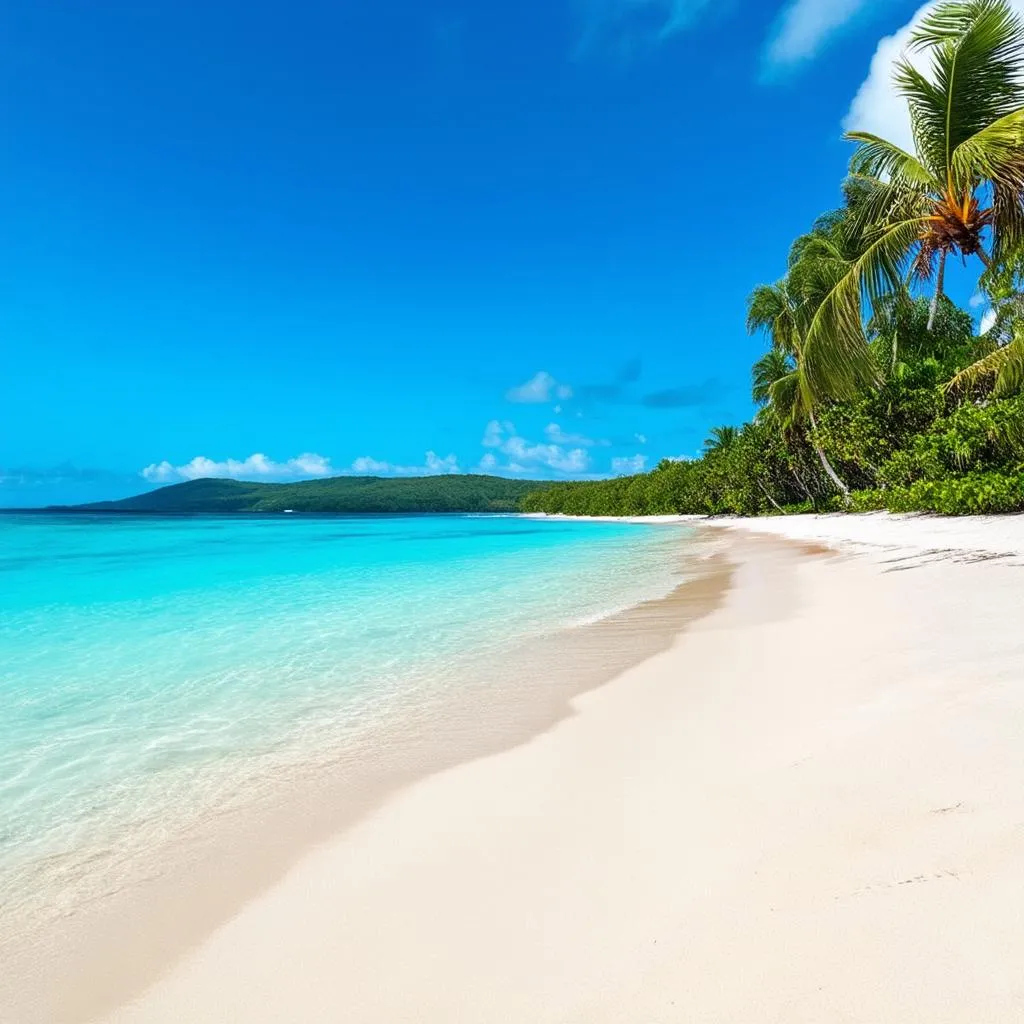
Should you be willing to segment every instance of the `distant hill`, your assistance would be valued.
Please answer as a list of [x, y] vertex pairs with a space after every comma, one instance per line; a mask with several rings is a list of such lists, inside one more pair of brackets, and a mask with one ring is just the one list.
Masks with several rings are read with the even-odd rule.
[[181, 514], [261, 512], [334, 513], [385, 513], [518, 512], [523, 496], [543, 486], [543, 482], [514, 480], [482, 475], [444, 475], [418, 478], [343, 477], [283, 484], [246, 482], [227, 479], [202, 479], [169, 486], [122, 500], [74, 506], [73, 510]]

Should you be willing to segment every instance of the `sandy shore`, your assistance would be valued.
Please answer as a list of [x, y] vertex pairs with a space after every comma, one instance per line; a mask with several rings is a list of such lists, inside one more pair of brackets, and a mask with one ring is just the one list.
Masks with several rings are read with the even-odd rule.
[[[122, 1024], [198, 1022], [531, 1022], [658, 1022], [972, 1024], [1024, 1020], [1024, 632], [1020, 629], [1024, 532], [1018, 519], [948, 528], [938, 521], [801, 519], [720, 525], [719, 538], [734, 567], [729, 597], [664, 650], [572, 702], [575, 713], [516, 748], [454, 767], [408, 786], [349, 831], [321, 845], [176, 964], [139, 998], [105, 1019]], [[860, 554], [821, 555], [748, 533], [766, 525], [791, 537], [859, 548]]]
[[[994, 556], [1019, 562], [1024, 560], [1024, 515], [951, 518], [913, 514], [897, 515], [880, 512], [857, 515], [810, 515], [748, 519], [721, 518], [707, 521], [718, 527], [808, 542], [817, 542], [843, 550], [870, 553], [885, 551], [895, 557], [922, 555], [938, 560]], [[694, 521], [680, 516], [676, 521]]]

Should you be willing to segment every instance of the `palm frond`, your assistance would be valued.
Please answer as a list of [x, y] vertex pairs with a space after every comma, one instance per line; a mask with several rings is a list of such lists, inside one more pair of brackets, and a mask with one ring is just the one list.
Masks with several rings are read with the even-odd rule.
[[997, 184], [993, 188], [991, 218], [993, 226], [991, 260], [998, 265], [1003, 265], [1011, 261], [1024, 250], [1024, 194], [1021, 190]]
[[703, 449], [706, 454], [714, 452], [727, 450], [738, 440], [740, 432], [736, 426], [727, 425], [713, 428], [704, 443]]
[[814, 313], [827, 293], [840, 280], [863, 249], [863, 240], [848, 208], [838, 214], [819, 219], [811, 232], [800, 237], [792, 244], [789, 260], [789, 287], [791, 295], [797, 297], [801, 313], [807, 318]]
[[1003, 364], [1000, 368], [994, 386], [993, 393], [996, 398], [1001, 398], [1016, 394], [1024, 389], [1024, 338], [1018, 334], [1011, 343], [998, 351], [1005, 353], [1005, 358]]
[[902, 288], [902, 268], [913, 253], [918, 235], [927, 218], [915, 217], [888, 226], [872, 242], [828, 292], [811, 320], [804, 340], [802, 366], [808, 398], [850, 398], [863, 385], [878, 382], [879, 375], [864, 333], [863, 321], [865, 300], [873, 306], [884, 296]]
[[1000, 263], [1024, 246], [1024, 107], [997, 120], [960, 144], [952, 155], [952, 174], [954, 179], [965, 191], [978, 180], [987, 181], [992, 188], [992, 259]]
[[754, 363], [751, 374], [752, 388], [752, 398], [757, 405], [762, 406], [771, 401], [773, 385], [780, 379], [794, 372], [794, 365], [790, 356], [775, 347], [767, 352]]
[[920, 160], [934, 177], [945, 180], [947, 166], [945, 140], [945, 98], [942, 92], [928, 77], [905, 58], [901, 58], [894, 65], [892, 80], [897, 92], [905, 98], [908, 104], [915, 149]]
[[809, 408], [805, 401], [805, 390], [800, 379], [801, 375], [798, 368], [779, 378], [771, 385], [769, 398], [770, 406], [783, 429], [789, 430], [807, 420]]
[[905, 60], [898, 64], [894, 78], [898, 89], [909, 101], [916, 146], [934, 174], [950, 180], [952, 176], [953, 153], [961, 144], [995, 122], [1024, 106], [1024, 81], [1021, 76], [1021, 59], [1024, 54], [1024, 23], [1005, 0], [957, 0], [940, 4], [926, 15], [910, 39], [910, 49], [931, 51], [931, 82]]
[[926, 216], [930, 207], [930, 189], [921, 185], [916, 185], [904, 178], [893, 180], [884, 180], [880, 177], [851, 173], [843, 184], [848, 206], [849, 230], [852, 236], [860, 239], [862, 244], [877, 234], [880, 228], [893, 222]]
[[773, 285], [761, 285], [754, 289], [748, 298], [746, 326], [749, 334], [764, 333], [769, 337], [773, 346], [786, 353], [794, 352], [797, 345], [796, 331], [795, 304], [789, 293], [788, 282], [784, 279]]
[[842, 225], [846, 217], [846, 210], [842, 208], [831, 210], [819, 215], [812, 224], [811, 230], [811, 234], [822, 235], [830, 235], [838, 228]]
[[850, 171], [852, 175], [885, 180], [912, 187], [941, 187], [941, 183], [918, 158], [885, 139], [868, 132], [851, 131], [844, 134], [846, 140], [858, 143], [858, 147], [850, 163]]
[[[1018, 346], [1015, 342], [999, 348], [957, 373], [945, 386], [947, 391], [958, 394], [1000, 392], [1007, 394], [1019, 389], [1024, 371], [1024, 347]], [[1010, 386], [1016, 381], [1016, 387]]]
[[954, 189], [959, 192], [971, 190], [977, 181], [986, 180], [998, 187], [1007, 189], [1019, 195], [1024, 189], [1024, 106], [985, 126], [973, 135], [959, 143], [953, 151], [951, 159], [951, 171]]

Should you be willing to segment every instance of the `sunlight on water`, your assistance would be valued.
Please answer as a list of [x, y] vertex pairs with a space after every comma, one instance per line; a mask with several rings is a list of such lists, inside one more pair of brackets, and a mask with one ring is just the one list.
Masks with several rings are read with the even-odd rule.
[[203, 814], [236, 801], [268, 771], [343, 745], [346, 733], [435, 688], [458, 685], [460, 661], [489, 650], [499, 653], [521, 639], [584, 621], [672, 589], [679, 566], [669, 551], [680, 531], [622, 524], [540, 522], [512, 517], [235, 518], [176, 519], [87, 516], [2, 515], [0, 521], [0, 696], [4, 706], [0, 766], [0, 900], [10, 905], [29, 898], [39, 865], [58, 866], [58, 877], [77, 878], [83, 861], [95, 851], [144, 844], [162, 829], [170, 811]]

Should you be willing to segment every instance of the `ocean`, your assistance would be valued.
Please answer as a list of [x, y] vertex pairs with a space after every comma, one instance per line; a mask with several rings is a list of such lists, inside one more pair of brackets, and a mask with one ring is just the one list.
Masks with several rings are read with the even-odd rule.
[[512, 516], [232, 517], [163, 518], [150, 516], [2, 514], [0, 526], [0, 907], [65, 914], [110, 888], [118, 864], [137, 859], [197, 819], [237, 809], [302, 767], [364, 756], [381, 726], [457, 695], [483, 663], [498, 665], [524, 644], [670, 592], [680, 580], [679, 527], [531, 519]]

